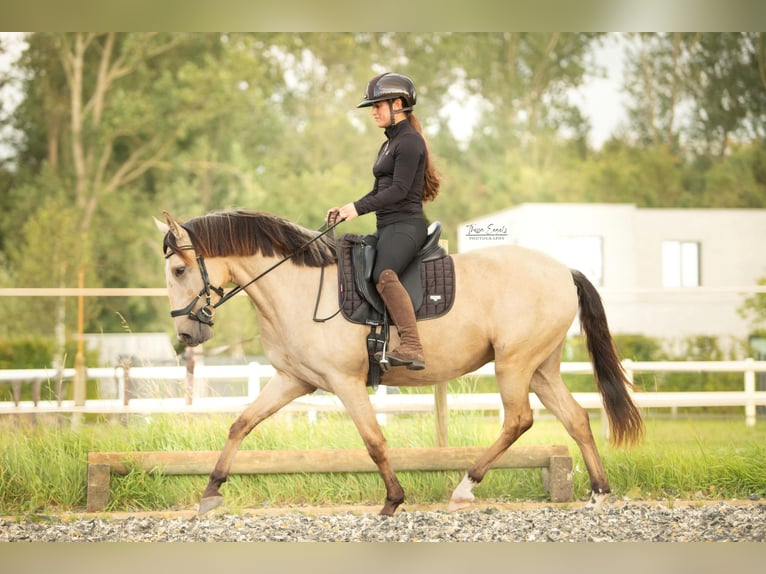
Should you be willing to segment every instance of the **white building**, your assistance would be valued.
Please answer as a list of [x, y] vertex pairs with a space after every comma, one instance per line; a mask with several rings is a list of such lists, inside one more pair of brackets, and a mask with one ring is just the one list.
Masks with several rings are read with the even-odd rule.
[[766, 209], [661, 209], [639, 208], [631, 204], [557, 204], [525, 204], [464, 223], [458, 231], [458, 251], [463, 252], [499, 243], [517, 244], [542, 250], [588, 275], [602, 294], [612, 332], [675, 339], [693, 335], [747, 338], [751, 326], [737, 311], [747, 297], [751, 296], [759, 278], [766, 276]]
[[120, 365], [122, 360], [130, 358], [133, 366], [143, 366], [161, 364], [171, 364], [177, 360], [170, 336], [165, 333], [99, 333], [95, 334], [84, 334], [83, 339], [86, 347], [91, 351], [99, 352], [99, 365], [89, 365], [93, 366], [115, 366]]

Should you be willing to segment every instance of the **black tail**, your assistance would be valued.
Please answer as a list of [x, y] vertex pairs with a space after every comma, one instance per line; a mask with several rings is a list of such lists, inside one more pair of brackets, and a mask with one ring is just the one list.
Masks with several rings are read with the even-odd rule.
[[627, 388], [632, 387], [622, 367], [608, 325], [601, 298], [594, 286], [582, 273], [576, 270], [571, 271], [578, 293], [581, 325], [586, 335], [587, 347], [594, 369], [595, 378], [598, 390], [602, 397], [612, 433], [612, 441], [618, 445], [625, 443], [630, 444], [638, 442], [644, 434], [644, 425], [639, 411], [633, 402]]

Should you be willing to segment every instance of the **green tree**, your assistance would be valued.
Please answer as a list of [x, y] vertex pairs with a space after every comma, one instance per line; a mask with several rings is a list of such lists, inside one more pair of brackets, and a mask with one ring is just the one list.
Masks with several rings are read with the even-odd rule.
[[[149, 214], [164, 207], [150, 205], [162, 195], [159, 186], [180, 179], [161, 175], [179, 170], [197, 182], [202, 191], [212, 172], [232, 173], [231, 165], [218, 169], [222, 163], [209, 143], [223, 140], [227, 129], [241, 120], [242, 107], [253, 103], [242, 83], [260, 74], [219, 65], [226, 47], [217, 35], [161, 34], [33, 34], [22, 63], [28, 79], [25, 84], [27, 97], [16, 114], [16, 125], [27, 135], [19, 159], [36, 168], [14, 192], [20, 200], [14, 214], [16, 221], [38, 222], [35, 227], [66, 231], [69, 248], [56, 252], [56, 274], [21, 264], [38, 259], [41, 253], [33, 232], [13, 247], [15, 281], [24, 285], [75, 286], [78, 269], [84, 267], [88, 286], [157, 285], [161, 270], [145, 272], [147, 237], [152, 236]], [[178, 196], [197, 212], [199, 205], [210, 210], [219, 198], [198, 193], [189, 201], [189, 182]], [[40, 210], [44, 189], [54, 189], [58, 210]], [[51, 321], [62, 319], [62, 311], [35, 325], [44, 332], [52, 332]], [[110, 323], [119, 326], [121, 318], [115, 316]], [[67, 222], [77, 221], [73, 230]]]
[[627, 81], [625, 88], [632, 101], [627, 110], [631, 129], [640, 145], [658, 147], [665, 146], [677, 153], [680, 147], [679, 134], [679, 109], [685, 96], [685, 77], [684, 58], [689, 45], [697, 41], [698, 34], [673, 33], [648, 34], [633, 35], [626, 72]]
[[[738, 311], [741, 317], [751, 320], [751, 327], [753, 331], [762, 333], [766, 332], [766, 293], [757, 293], [746, 298]], [[766, 276], [758, 278], [757, 285], [762, 286], [766, 286]]]

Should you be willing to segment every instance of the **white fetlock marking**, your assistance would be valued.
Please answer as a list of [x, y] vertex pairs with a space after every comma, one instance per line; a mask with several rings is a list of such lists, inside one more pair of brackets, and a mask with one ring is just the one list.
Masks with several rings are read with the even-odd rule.
[[461, 481], [453, 493], [447, 510], [451, 511], [456, 510], [470, 505], [474, 501], [475, 497], [472, 492], [473, 488], [478, 484], [466, 474]]
[[607, 499], [609, 495], [608, 493], [600, 493], [592, 492], [589, 500], [585, 507], [585, 508], [594, 512], [599, 512]]

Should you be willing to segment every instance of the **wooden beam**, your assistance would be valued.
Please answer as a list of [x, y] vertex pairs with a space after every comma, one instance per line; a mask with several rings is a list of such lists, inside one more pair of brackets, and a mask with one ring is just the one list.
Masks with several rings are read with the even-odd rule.
[[[288, 451], [282, 450], [238, 451], [231, 470], [232, 474], [318, 473], [345, 472], [376, 472], [377, 468], [365, 449], [319, 450]], [[210, 474], [219, 455], [219, 451], [150, 451], [136, 452], [89, 453], [88, 464], [108, 464], [114, 474], [126, 474], [133, 465], [147, 472], [159, 472], [167, 475]], [[395, 471], [466, 470], [485, 451], [485, 447], [448, 447], [444, 448], [388, 448], [388, 457]], [[563, 445], [547, 446], [513, 446], [494, 464], [492, 468], [548, 468], [552, 456], [568, 456], [568, 448]]]
[[[219, 456], [219, 451], [149, 451], [145, 452], [92, 452], [88, 454], [87, 510], [92, 513], [103, 509], [108, 505], [110, 474], [127, 474], [131, 468], [138, 468], [146, 472], [174, 475], [205, 475], [211, 472]], [[345, 472], [376, 472], [377, 468], [365, 450], [361, 449], [295, 451], [277, 450], [241, 451], [236, 454], [230, 474], [326, 473]], [[573, 500], [572, 461], [566, 445], [547, 445], [543, 446], [513, 446], [493, 464], [491, 468], [539, 468], [543, 469], [544, 485], [554, 502]], [[388, 448], [389, 459], [395, 471], [418, 471], [467, 470], [486, 449], [485, 447], [440, 447], [434, 448]]]

